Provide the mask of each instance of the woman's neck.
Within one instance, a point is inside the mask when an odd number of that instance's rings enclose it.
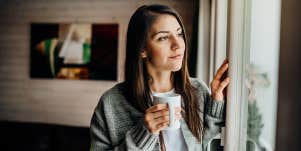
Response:
[[[151,77],[150,82],[149,80],[150,87],[153,92],[167,92],[173,89],[173,85],[171,79],[171,72],[167,71],[165,72],[155,72],[149,73]]]

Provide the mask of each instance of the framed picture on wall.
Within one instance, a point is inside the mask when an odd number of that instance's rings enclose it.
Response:
[[[30,78],[72,79],[105,80],[117,80],[117,60],[118,38],[118,24],[99,24],[77,23],[31,23],[31,40],[30,47],[31,51],[30,66]]]

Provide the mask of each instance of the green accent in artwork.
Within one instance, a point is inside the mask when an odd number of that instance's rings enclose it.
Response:
[[[51,69],[50,60],[50,51],[51,43],[51,39],[47,39],[44,41],[45,49],[45,54],[49,68]]]
[[[49,53],[51,45],[51,39],[46,39],[44,43],[45,45],[45,52],[46,56],[49,56]]]
[[[83,60],[85,64],[89,63],[91,58],[91,48],[90,44],[86,43],[84,43],[83,46]]]

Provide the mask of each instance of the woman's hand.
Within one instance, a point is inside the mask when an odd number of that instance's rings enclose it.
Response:
[[[169,123],[169,112],[168,105],[166,104],[157,104],[147,109],[145,114],[144,121],[146,128],[153,134],[159,134],[160,131],[165,128],[168,127]],[[181,108],[179,107],[175,107],[175,114],[176,120],[180,119],[181,117]]]
[[[230,79],[226,74],[226,72],[228,68],[229,64],[228,65],[228,60],[226,59],[218,70],[211,83],[211,93],[214,100],[220,100],[218,101],[224,100],[224,94],[223,92],[224,90],[228,85],[230,81]],[[224,76],[226,75],[227,77]]]

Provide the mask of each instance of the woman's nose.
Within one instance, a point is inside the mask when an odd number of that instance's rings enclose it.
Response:
[[[180,39],[181,41],[180,37],[174,36],[172,36],[172,41],[171,48],[172,50],[176,50],[181,47],[181,43]]]

